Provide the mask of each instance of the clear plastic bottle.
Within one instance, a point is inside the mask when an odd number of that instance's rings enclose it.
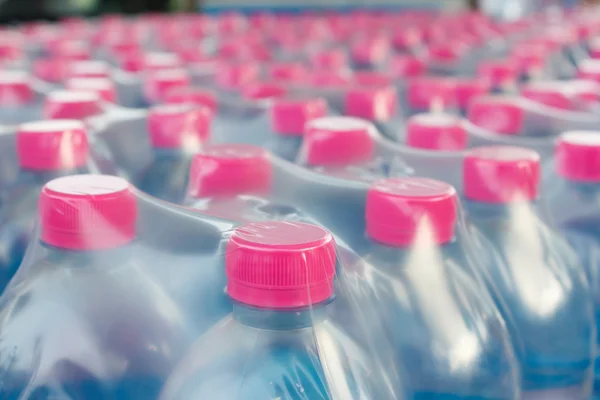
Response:
[[[39,119],[41,115],[41,111],[43,102],[40,96],[35,94],[31,85],[31,78],[25,73],[18,71],[2,71],[0,74],[0,125],[15,125],[33,120]]]
[[[137,199],[130,185],[122,178],[100,175],[75,175],[49,181],[41,192],[39,205],[40,227],[39,242],[31,248],[31,255],[19,271],[19,279],[5,292],[0,321],[0,378],[3,399],[39,399],[64,398],[94,400],[117,399],[155,399],[167,376],[190,343],[184,318],[177,307],[148,274],[136,257]]]
[[[16,181],[4,188],[0,197],[0,291],[4,289],[18,268],[33,234],[38,199],[40,191],[47,182],[57,177],[86,172],[88,168],[89,147],[84,126],[81,122],[73,120],[53,120],[32,122],[20,125],[16,135],[19,172]]]
[[[311,224],[282,222],[263,222],[244,225],[236,230],[230,239],[226,249],[227,292],[234,304],[233,312],[210,331],[199,339],[166,384],[160,399],[177,400],[208,398],[230,400],[279,398],[292,399],[382,399],[378,393],[379,387],[370,358],[329,316],[330,305],[334,303],[334,285],[336,253],[333,237],[324,229]]]
[[[147,128],[152,151],[152,158],[147,167],[140,172],[133,180],[136,187],[148,194],[160,199],[175,203],[180,203],[184,200],[191,158],[208,139],[211,129],[212,112],[208,108],[189,104],[158,105],[150,108],[147,120]]]
[[[522,372],[522,383],[525,394],[534,396],[549,390],[564,391],[567,398],[580,399],[589,398],[591,390],[596,333],[591,292],[580,264],[567,243],[545,223],[537,203],[539,193],[540,167],[539,155],[534,151],[522,148],[497,146],[472,149],[465,158],[463,168],[465,208],[469,222],[489,241],[493,248],[486,256],[490,262],[481,263],[486,275],[496,288],[498,301],[511,325],[511,332],[516,344],[517,354]]]
[[[357,280],[363,282],[357,286],[365,301],[357,298],[370,329],[378,334],[374,339],[382,353],[377,353],[381,359],[407,366],[406,388],[413,399],[520,399],[520,387],[513,347],[503,321],[491,299],[476,277],[478,266],[474,266],[464,237],[457,226],[459,202],[454,187],[443,182],[423,178],[405,177],[378,181],[371,185],[366,200],[366,240],[353,247],[365,259],[362,268],[355,268]],[[342,309],[334,315],[345,316],[345,303],[340,303]],[[345,271],[345,280],[352,276],[351,272]]]
[[[592,131],[572,131],[565,133],[558,139],[554,159],[545,177],[544,192],[546,196],[546,201],[553,221],[575,250],[581,261],[590,284],[595,305],[596,325],[600,319],[600,207],[598,203],[600,192],[600,133]],[[596,357],[595,368],[595,393],[600,392],[599,361]]]

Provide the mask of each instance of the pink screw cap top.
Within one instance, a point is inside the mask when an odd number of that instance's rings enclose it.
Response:
[[[554,81],[556,82],[533,82],[523,87],[521,91],[522,96],[533,101],[550,107],[562,109],[571,109],[573,105],[568,90],[568,83]]]
[[[16,148],[20,167],[25,170],[42,171],[68,170],[85,166],[88,160],[89,148],[85,128],[82,122],[75,120],[47,120],[21,124],[18,128],[16,138]]]
[[[491,146],[477,148],[470,151],[464,159],[463,170],[463,177],[464,193],[466,198],[474,201],[498,204],[533,200],[537,197],[540,178],[540,156],[535,151],[523,148],[510,146]]]
[[[562,134],[557,143],[555,151],[555,169],[557,174],[569,180],[577,182],[591,182],[595,183],[600,182],[600,131],[572,131]]]
[[[355,62],[366,64],[379,64],[385,61],[385,59],[390,55],[390,43],[386,37],[382,36],[375,36],[373,37],[364,37],[359,39],[352,44],[350,50],[352,58]]]
[[[291,98],[286,97],[274,99],[271,109],[271,115],[272,129],[277,133],[282,135],[301,136],[304,132],[306,123],[316,118],[324,117],[328,111],[327,104],[325,100],[321,98]]]
[[[176,87],[168,91],[165,98],[165,103],[176,104],[192,104],[200,106],[205,106],[214,112],[218,109],[218,104],[216,94],[203,88],[182,86],[183,87]]]
[[[350,77],[343,72],[334,71],[326,70],[319,70],[312,72],[309,76],[309,81],[312,87],[324,89],[337,89],[342,88],[346,86],[350,83]]]
[[[217,75],[216,76],[217,83],[223,87],[229,89],[237,89],[252,82],[257,81],[259,77],[260,71],[258,64],[251,62],[246,62],[242,63],[227,61],[222,61],[218,63],[216,71]]]
[[[69,250],[103,250],[115,248],[125,245],[133,241],[136,235],[136,217],[137,208],[136,199],[131,187],[127,181],[118,177],[102,175],[73,175],[52,180],[45,185],[40,194],[39,209],[41,224],[41,241],[48,245]]]
[[[237,144],[224,144],[220,145],[206,145],[193,158],[190,169],[188,195],[194,198],[209,197],[228,197],[240,194],[257,193],[263,194],[268,192],[271,186],[272,170],[269,154],[265,149],[256,146]]]
[[[457,104],[461,110],[467,110],[472,100],[477,97],[490,93],[491,85],[489,81],[482,79],[462,78],[458,78],[454,80],[455,95]]]
[[[106,63],[101,61],[78,61],[71,64],[69,69],[71,77],[88,78],[110,78],[111,74],[111,70],[110,66]]]
[[[148,74],[144,82],[144,93],[147,99],[156,103],[164,101],[170,91],[177,88],[190,86],[190,79],[186,70],[182,69],[168,69],[155,71]]]
[[[51,58],[43,58],[33,61],[32,67],[34,75],[38,78],[45,81],[56,83],[63,81],[68,74],[68,68],[69,60],[58,57],[53,57]]]
[[[68,90],[76,91],[93,92],[98,94],[101,99],[108,102],[115,103],[117,99],[117,95],[115,85],[110,79],[102,78],[72,78],[66,81],[66,86]]]
[[[227,291],[230,297],[238,302],[261,308],[287,309],[311,306],[327,300],[333,295],[336,259],[336,251],[334,239],[330,233],[321,227],[305,223],[275,222],[250,223],[242,226],[235,231],[228,244],[226,257]]]
[[[365,119],[373,121],[387,121],[395,116],[398,105],[398,100],[396,90],[391,86],[385,86],[359,87],[355,86],[350,88],[346,91],[344,103],[344,109],[346,115]]]
[[[447,183],[425,178],[406,177],[382,180],[375,182],[368,191],[366,203],[366,227],[367,235],[377,242],[396,247],[405,247],[423,240],[433,244],[443,244],[451,241],[454,235],[457,211],[457,198],[455,189]]]
[[[475,99],[468,108],[468,119],[475,125],[495,133],[510,135],[517,135],[521,133],[524,123],[525,116],[524,111],[515,101],[508,98],[486,96]]]
[[[518,66],[515,61],[509,59],[507,60],[485,61],[478,65],[477,74],[480,78],[488,79],[494,87],[510,85],[516,82],[518,75]]]
[[[212,115],[211,110],[206,107],[189,104],[170,104],[154,106],[150,109],[147,121],[150,140],[153,147],[158,148],[184,149],[185,150],[195,151],[209,138]]]
[[[419,114],[412,117],[408,120],[406,131],[407,133],[406,144],[411,147],[432,150],[453,151],[465,149],[468,141],[468,136],[459,118],[448,114],[439,114]]]
[[[455,105],[456,101],[455,97],[454,82],[447,78],[429,76],[425,77],[412,78],[408,83],[407,94],[407,100],[410,107],[414,109],[426,111],[433,110],[439,111]]]
[[[274,82],[256,82],[246,86],[242,89],[242,93],[243,97],[253,100],[258,100],[267,99],[278,98],[282,97],[286,95],[288,91],[285,86]]]
[[[34,96],[30,83],[30,78],[28,74],[20,71],[2,71],[0,74],[0,104],[4,106],[17,106],[26,104],[32,101]]]
[[[372,132],[374,128],[370,123],[361,119],[350,117],[324,117],[308,122],[304,136],[303,145],[306,151],[307,164],[317,166],[342,166],[367,162],[372,159],[375,149],[375,145]]]
[[[100,96],[97,93],[86,91],[61,90],[52,92],[47,96],[44,107],[44,115],[50,119],[84,119],[102,113],[102,108]]]

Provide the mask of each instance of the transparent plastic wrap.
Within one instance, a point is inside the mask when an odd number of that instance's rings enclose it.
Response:
[[[568,244],[548,221],[546,199],[539,194],[541,170],[539,155],[532,150],[506,146],[476,148],[469,151],[464,159],[463,174],[463,194],[466,220],[479,255],[484,259],[482,273],[494,285],[496,301],[504,316],[514,341],[521,372],[521,380],[525,397],[546,398],[583,399],[590,398],[593,385],[594,358],[596,353],[596,326],[592,293],[581,264]]]
[[[41,82],[37,82],[30,77],[27,73],[20,71],[15,71],[5,70],[0,73],[0,124],[6,126],[12,126],[33,120],[39,119],[42,113],[45,95],[49,89]]]
[[[74,120],[47,120],[20,124],[16,131],[7,132],[3,139],[5,151],[3,157],[5,161],[3,167],[5,180],[0,187],[0,228],[1,246],[0,255],[0,292],[4,288],[14,274],[21,262],[26,248],[32,237],[39,193],[44,184],[57,177],[84,172],[100,172],[99,166],[95,161],[95,153],[91,150],[85,126],[82,122]]]
[[[600,208],[598,201],[600,174],[600,167],[598,163],[600,152],[600,134],[596,131],[572,131],[563,134],[557,141],[554,158],[548,161],[544,169],[544,184],[543,188],[550,217],[550,221],[556,228],[562,232],[577,254],[589,281],[594,299],[596,316],[600,315],[600,265],[598,261],[600,253],[600,236],[597,222],[600,217]],[[596,362],[595,392],[598,393],[600,386],[598,374],[598,360]]]
[[[348,248],[340,247],[341,256],[337,256],[335,239],[325,228],[301,222],[268,221],[243,225],[181,208],[175,208],[137,192],[122,178],[99,175],[77,175],[50,180],[41,191],[37,234],[17,275],[0,301],[0,390],[5,399],[55,398],[82,399],[156,399],[161,388],[165,399],[205,397],[229,399],[285,395],[300,399],[366,398],[397,399],[410,398],[402,383],[402,364],[383,365],[362,346],[375,341],[358,332],[359,316],[339,322],[333,319],[336,287],[343,284],[334,277],[354,255]],[[186,357],[176,368],[179,358]]]
[[[555,138],[561,133],[568,130],[581,129],[593,129],[600,121],[598,115],[589,111],[567,110],[548,106],[522,97],[510,96],[486,96],[474,99],[469,109],[467,127],[472,145],[503,144],[532,148],[539,152],[544,158],[552,155]]]

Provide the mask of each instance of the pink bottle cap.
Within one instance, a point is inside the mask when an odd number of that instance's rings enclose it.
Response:
[[[478,97],[489,93],[491,88],[490,82],[487,80],[474,78],[458,78],[454,80],[455,95],[457,104],[461,110],[467,110],[471,102]]]
[[[354,61],[361,64],[368,64],[370,65],[383,63],[390,54],[390,44],[386,37],[380,36],[373,37],[360,38],[351,45],[351,56]]]
[[[414,77],[422,75],[426,72],[426,65],[424,61],[412,55],[397,55],[391,59],[389,65],[389,69],[394,77],[399,78],[403,78]]]
[[[53,119],[75,119],[82,120],[92,116],[97,115],[103,112],[100,96],[96,93],[92,92],[88,92],[67,90],[53,91],[46,98],[44,106],[44,114],[46,118]]]
[[[268,68],[268,74],[270,78],[275,81],[279,80],[294,83],[299,83],[303,82],[306,78],[308,72],[305,66],[300,63],[272,63]]]
[[[425,76],[412,79],[408,82],[407,95],[407,100],[410,107],[417,110],[426,111],[440,111],[450,108],[455,105],[456,101],[455,96],[454,83],[450,79],[430,76]]]
[[[69,60],[57,57],[51,58],[41,58],[34,61],[32,66],[34,75],[41,80],[53,83],[57,83],[62,81],[68,76],[68,70]]]
[[[40,194],[39,209],[41,224],[41,241],[48,245],[69,250],[106,250],[126,245],[133,241],[136,235],[136,218],[137,207],[135,194],[127,181],[118,177],[103,175],[73,175],[52,180],[45,185]]]
[[[330,233],[321,227],[305,223],[275,222],[248,223],[235,230],[227,246],[226,255],[227,291],[230,297],[236,301],[253,307],[283,309],[306,307],[326,301],[333,295],[336,260],[336,251],[334,239]]]
[[[165,102],[172,104],[190,104],[207,107],[214,112],[218,109],[218,105],[217,96],[212,92],[202,88],[194,87],[175,87],[166,94]]]
[[[444,64],[451,64],[455,63],[460,60],[464,52],[463,48],[455,41],[448,42],[432,42],[429,46],[427,50],[428,57],[429,61],[433,63]]]
[[[479,64],[477,71],[478,77],[489,80],[494,87],[499,87],[513,84],[517,81],[518,75],[518,66],[513,60],[509,59],[507,60],[489,61],[485,61]]]
[[[553,82],[533,82],[523,87],[521,91],[522,96],[537,103],[540,103],[550,107],[568,110],[573,108],[572,100],[568,92],[569,88],[569,83],[555,81]]]
[[[156,148],[164,148],[181,149],[195,151],[207,140],[210,134],[210,128],[212,117],[212,113],[210,109],[206,107],[189,104],[170,104],[154,106],[150,109],[147,121],[151,145]]]
[[[20,167],[25,170],[44,171],[69,170],[85,166],[88,160],[89,147],[86,134],[86,130],[82,122],[75,120],[47,120],[26,123],[19,126],[16,137],[18,158]]]
[[[216,80],[218,84],[227,89],[234,90],[256,81],[258,80],[260,72],[259,65],[253,62],[237,63],[229,61],[222,61],[218,63],[216,71]]]
[[[419,114],[412,117],[408,120],[406,131],[406,144],[411,147],[431,150],[454,151],[465,149],[468,141],[468,136],[464,128],[460,118],[446,114]]]
[[[110,79],[102,78],[72,78],[66,81],[66,89],[74,91],[95,92],[103,100],[112,103],[116,103],[117,97],[116,89],[114,83]]]
[[[580,182],[590,182],[595,183],[600,182],[600,132],[596,131],[573,131],[562,134],[557,143],[555,154],[555,167],[557,174],[571,181]]]
[[[373,121],[387,121],[391,119],[395,116],[398,105],[398,100],[396,91],[392,86],[370,87],[358,87],[354,86],[346,91],[344,105],[345,115],[361,118]]]
[[[82,41],[74,40],[68,40],[60,39],[55,45],[51,46],[50,53],[55,56],[65,58],[73,61],[76,60],[89,60],[91,53],[88,44]]]
[[[467,199],[479,202],[498,204],[533,200],[537,199],[540,176],[540,156],[535,151],[523,148],[510,146],[491,146],[472,149],[465,157],[463,167],[463,176],[464,194]]]
[[[342,166],[365,163],[372,159],[375,149],[375,145],[372,132],[374,128],[371,124],[361,119],[350,117],[324,117],[308,122],[304,136],[303,145],[306,151],[307,164],[315,166]]]
[[[475,125],[495,133],[507,135],[517,135],[521,133],[523,128],[525,117],[525,112],[515,101],[507,98],[497,97],[480,97],[472,102],[468,110],[468,119]]]
[[[324,117],[328,112],[326,100],[319,98],[310,98],[306,99],[290,98],[285,97],[274,99],[271,109],[271,115],[272,129],[277,133],[282,135],[301,136],[304,132],[306,123],[317,118]]]
[[[285,86],[277,83],[271,82],[255,82],[257,83],[252,83],[242,89],[242,93],[243,97],[248,99],[255,100],[271,99],[276,98],[280,98],[286,95],[288,91]]]
[[[389,86],[393,84],[393,79],[391,75],[382,72],[374,71],[356,71],[353,75],[353,82],[358,86]]]
[[[78,61],[71,64],[69,68],[71,77],[82,78],[110,78],[111,74],[111,70],[110,66],[106,63],[101,61]]]
[[[376,241],[390,246],[399,247],[409,246],[413,244],[443,244],[451,241],[454,235],[457,212],[457,198],[455,189],[447,183],[425,178],[405,177],[382,180],[375,182],[368,191],[366,203],[366,229],[367,235]]]
[[[31,87],[29,74],[19,71],[5,71],[7,70],[0,72],[0,105],[5,106],[17,106],[24,105],[30,102],[35,98]]]
[[[143,54],[142,59],[142,66],[143,70],[147,71],[170,70],[175,69],[179,69],[183,68],[183,64],[181,60],[177,55],[172,53],[158,52],[152,52]]]
[[[351,80],[349,76],[343,72],[340,72],[328,70],[320,70],[318,71],[314,71],[310,74],[308,79],[312,87],[318,88],[331,89],[337,89],[346,87],[350,82]]]
[[[150,72],[146,77],[144,83],[144,93],[147,100],[154,103],[164,102],[167,97],[168,93],[176,88],[187,87],[190,85],[190,79],[186,70],[181,69],[161,70]]]
[[[242,194],[257,193],[264,194],[269,192],[272,178],[272,169],[269,154],[265,149],[256,146],[237,144],[224,144],[220,145],[206,145],[193,158],[190,169],[188,195],[194,198],[209,197],[228,197]]]
[[[421,30],[415,26],[410,26],[408,27],[402,27],[398,29],[393,33],[392,40],[392,44],[395,49],[400,50],[408,50],[413,49],[423,43],[424,36],[422,30]]]
[[[310,57],[312,65],[318,70],[323,69],[336,70],[343,69],[347,67],[348,63],[346,52],[341,49],[330,49],[317,51]]]

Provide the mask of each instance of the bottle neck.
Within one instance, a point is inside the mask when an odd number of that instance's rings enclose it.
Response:
[[[376,268],[392,275],[411,265],[413,261],[418,261],[424,257],[416,257],[416,255],[430,254],[429,255],[439,254],[439,252],[456,245],[456,240],[454,239],[450,242],[438,244],[434,243],[428,244],[413,244],[406,246],[394,246],[381,243],[371,239],[368,245],[368,249],[366,254],[369,254],[369,262]]]
[[[187,158],[191,159],[194,153],[193,151],[189,151],[183,147],[175,148],[170,148],[152,147],[152,151],[155,159],[174,160],[184,159]]]
[[[273,330],[293,330],[311,327],[315,324],[326,319],[326,312],[327,304],[333,300],[331,297],[328,301],[302,308],[286,309],[272,309],[258,308],[240,303],[234,303],[233,308],[233,318],[243,324],[255,328]]]
[[[41,242],[41,244],[47,252],[46,258],[52,265],[58,265],[69,268],[73,268],[105,267],[117,265],[123,265],[131,260],[133,253],[134,243],[130,243],[126,245],[111,249],[93,250],[73,250],[60,248]]]
[[[468,217],[473,220],[490,219],[502,219],[509,218],[518,210],[526,210],[524,209],[534,210],[536,206],[535,201],[528,201],[505,203],[488,203],[475,201],[467,199],[464,199],[463,204],[467,212]]]
[[[80,174],[84,174],[88,172],[87,167],[81,167],[77,168],[70,169],[52,170],[35,170],[21,169],[19,173],[19,181],[43,184],[57,178],[72,175]]]

